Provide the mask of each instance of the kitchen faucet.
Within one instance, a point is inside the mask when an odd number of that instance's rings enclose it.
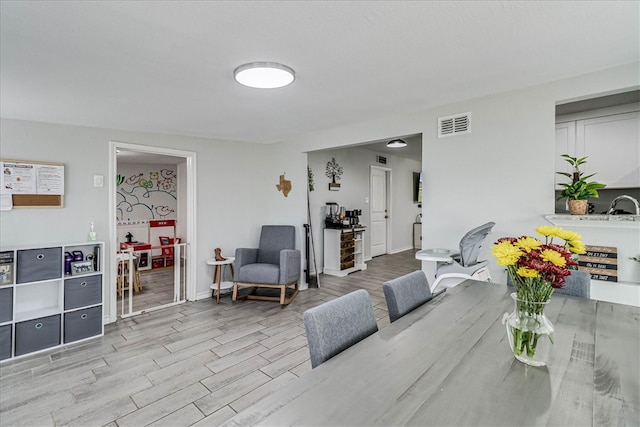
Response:
[[[635,215],[640,215],[640,205],[638,201],[634,198],[628,195],[621,195],[613,199],[607,212],[608,215],[612,215],[615,210],[615,208],[619,200],[623,199],[627,199],[633,202],[634,203],[636,212]]]

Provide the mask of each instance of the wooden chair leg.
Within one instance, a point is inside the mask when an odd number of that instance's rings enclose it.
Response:
[[[142,288],[142,286],[139,272],[137,271],[135,271],[133,276],[134,288],[135,292],[140,292]]]
[[[238,287],[238,286],[237,282],[234,282],[233,288],[232,301],[237,301]]]

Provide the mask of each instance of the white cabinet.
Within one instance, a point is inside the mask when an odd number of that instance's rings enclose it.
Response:
[[[345,229],[333,229],[325,228],[324,235],[324,266],[323,273],[336,276],[343,277],[353,272],[366,269],[366,265],[364,261],[364,239],[365,227],[356,227]]]
[[[570,122],[560,123],[556,124],[555,136],[556,148],[556,156],[555,154],[556,163],[555,172],[565,172],[571,174],[573,171],[571,167],[560,155],[569,154],[575,157],[576,149],[576,133],[575,135],[576,124],[575,120]],[[555,182],[557,186],[559,183],[568,182],[567,178],[561,175],[555,174]]]
[[[102,278],[104,245],[101,241],[48,247],[1,249],[0,257],[0,360],[9,359],[103,334],[102,298],[103,294]]]
[[[606,184],[608,188],[631,188],[640,187],[640,112],[632,112],[561,123],[556,124],[556,171],[562,171],[571,172],[567,164],[559,155],[566,153],[576,157],[588,157],[586,164],[581,167],[585,174],[597,173],[592,179]],[[566,182],[562,176],[556,175],[556,182]]]
[[[413,243],[414,249],[422,249],[422,223],[414,223],[413,226]]]

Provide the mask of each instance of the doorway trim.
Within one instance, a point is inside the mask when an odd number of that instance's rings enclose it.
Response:
[[[109,177],[108,184],[110,217],[113,219],[109,223],[109,245],[105,259],[108,263],[105,269],[108,274],[105,281],[106,285],[103,294],[109,306],[108,313],[105,311],[104,323],[111,323],[117,321],[116,286],[117,267],[116,256],[116,250],[119,246],[115,216],[116,206],[117,150],[124,150],[152,154],[180,157],[184,159],[186,168],[185,175],[187,184],[179,187],[185,191],[185,211],[181,218],[186,224],[186,239],[191,255],[186,258],[185,270],[186,276],[186,299],[193,302],[196,298],[196,286],[195,279],[196,263],[195,250],[197,246],[195,229],[196,225],[196,152],[122,142],[116,141],[110,141],[109,158]]]
[[[392,225],[393,221],[392,194],[392,168],[384,167],[372,164],[370,165],[369,188],[369,196],[371,201],[373,197],[371,181],[373,172],[375,170],[383,171],[385,174],[385,183],[386,189],[385,194],[387,210],[386,232],[385,245],[385,254],[391,253]],[[369,251],[370,257],[373,257],[371,250],[371,246],[372,238],[369,238]],[[369,203],[369,221],[371,222],[372,215],[371,210],[371,203]],[[370,222],[370,229],[372,229]]]

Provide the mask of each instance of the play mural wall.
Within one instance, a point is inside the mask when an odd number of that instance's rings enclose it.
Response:
[[[176,165],[127,164],[118,165],[116,196],[116,220],[120,223],[143,223],[152,219],[175,219],[177,210],[177,180]]]

